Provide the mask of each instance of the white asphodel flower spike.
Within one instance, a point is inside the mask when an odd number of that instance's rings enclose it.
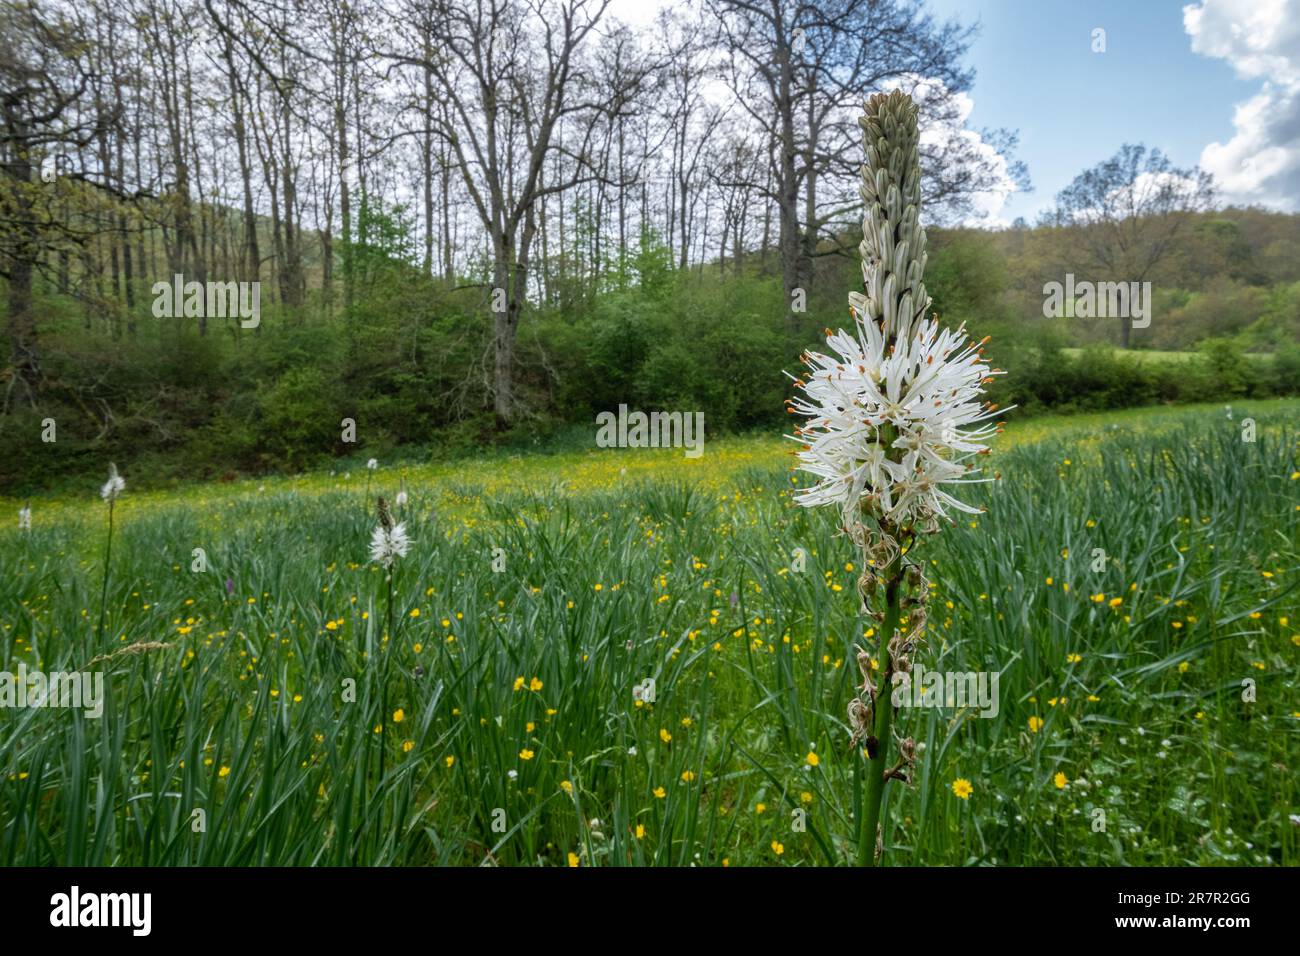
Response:
[[[890,825],[879,826],[885,782],[897,778],[908,782],[918,745],[909,737],[898,740],[899,763],[890,766],[889,756],[895,733],[888,695],[895,675],[911,671],[911,658],[925,638],[929,581],[910,551],[920,535],[935,532],[951,511],[978,511],[950,494],[957,483],[977,480],[972,458],[989,451],[984,443],[999,427],[988,422],[998,409],[983,399],[983,388],[998,372],[981,360],[983,342],[968,343],[964,328],[946,329],[927,313],[930,303],[923,280],[927,257],[925,229],[920,225],[921,177],[917,107],[904,92],[871,96],[860,119],[866,155],[860,192],[866,204],[861,250],[865,292],[849,295],[852,332],[825,330],[830,354],[804,352],[807,375],[794,381],[803,394],[787,401],[788,412],[808,418],[792,437],[800,443],[799,466],[819,480],[794,496],[803,507],[834,505],[841,510],[844,531],[861,550],[863,570],[858,582],[861,610],[879,624],[875,647],[856,652],[863,682],[847,704],[852,744],[864,744],[863,811],[857,821],[857,861],[869,866],[888,843]]]
[[[378,465],[378,461],[374,458],[370,458],[367,463],[368,470],[373,471],[377,469]]]
[[[919,222],[920,186],[916,107],[904,93],[872,97],[861,120],[868,160],[862,171],[861,193],[867,204],[861,248],[866,293],[849,293],[854,332],[825,330],[831,355],[808,351],[802,356],[809,374],[794,381],[804,394],[789,402],[788,411],[810,419],[792,438],[800,443],[800,468],[818,477],[818,483],[794,496],[801,506],[839,505],[848,529],[870,516],[895,527],[931,531],[950,510],[978,512],[945,490],[945,486],[978,479],[971,459],[988,451],[983,442],[999,430],[988,421],[998,410],[982,399],[984,384],[1000,373],[981,359],[982,343],[968,343],[964,328],[942,329],[936,317],[925,318],[930,302],[922,279],[927,258],[925,230]]]
[[[390,529],[385,529],[382,525],[376,526],[372,535],[370,547],[371,560],[389,569],[396,559],[405,557],[411,545],[411,541],[405,531],[404,523],[399,522]]]
[[[21,507],[18,513],[18,525],[20,531],[30,531],[32,527],[32,514],[30,504]]]
[[[407,534],[403,522],[394,523],[385,500],[381,497],[378,502],[380,524],[373,530],[370,547],[371,560],[387,568],[391,568],[395,560],[406,556],[412,543]]]
[[[101,487],[101,498],[107,502],[114,502],[125,491],[125,481],[119,474],[115,464],[110,463],[109,477],[107,482]]]

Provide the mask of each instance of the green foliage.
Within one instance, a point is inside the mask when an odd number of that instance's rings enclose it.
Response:
[[[338,437],[341,405],[327,373],[319,368],[302,367],[291,370],[259,393],[257,404],[260,418],[264,422],[262,454],[267,460],[282,462],[287,471],[301,470],[317,461],[333,448]]]
[[[955,324],[962,320],[986,320],[1003,312],[1002,299],[1009,282],[1006,260],[986,237],[975,231],[956,231],[950,235],[944,234],[936,240],[926,268],[925,279],[927,289],[944,320]]]
[[[664,276],[662,281],[672,281],[671,290],[652,286],[600,297],[588,319],[556,316],[539,319],[538,353],[553,357],[568,356],[570,361],[558,374],[564,387],[557,394],[556,415],[570,422],[592,422],[596,413],[626,404],[633,410],[703,411],[710,434],[782,423],[785,382],[781,373],[802,346],[782,325],[781,290],[774,280],[725,281],[709,276],[698,278]]]
[[[1215,386],[1216,394],[1228,398],[1242,397],[1258,390],[1259,376],[1247,360],[1239,346],[1229,339],[1216,338],[1203,341],[1199,349],[1203,357],[1201,370]]]
[[[1270,383],[1273,393],[1281,395],[1300,395],[1300,343],[1293,343],[1278,349],[1273,358],[1270,377]]]
[[[339,271],[327,291],[310,254],[308,302],[299,310],[284,309],[264,282],[262,324],[253,331],[214,321],[202,336],[193,320],[155,320],[141,291],[135,312],[97,309],[38,286],[45,390],[39,409],[13,412],[0,423],[0,490],[20,494],[98,475],[111,459],[161,484],[188,478],[293,471],[344,458],[449,456],[487,445],[533,448],[574,439],[604,409],[702,411],[709,434],[787,427],[783,403],[800,351],[819,348],[823,327],[847,327],[845,294],[861,282],[856,258],[819,257],[803,313],[791,315],[780,281],[763,257],[678,271],[662,238],[646,231],[630,254],[593,276],[586,261],[589,221],[533,275],[545,274],[550,297],[524,308],[516,345],[516,388],[525,413],[504,431],[491,411],[493,334],[484,260],[476,261],[469,277],[443,282],[424,273],[409,210],[368,199],[359,205],[350,246],[355,302],[345,315]],[[986,355],[1008,373],[992,385],[992,400],[1028,411],[1117,409],[1156,402],[1210,401],[1297,391],[1295,343],[1300,340],[1300,269],[1279,252],[1300,235],[1299,219],[1251,210],[1225,210],[1196,222],[1155,280],[1152,328],[1133,332],[1136,345],[1192,353],[1189,363],[1149,361],[1146,352],[1111,353],[1118,325],[1111,321],[1043,319],[1041,285],[1070,266],[1072,252],[1052,230],[933,230],[926,282],[942,321],[991,338]],[[47,416],[59,422],[57,445],[33,444]],[[357,420],[357,445],[339,441],[342,417]],[[336,264],[347,240],[335,239]]]
[[[643,231],[633,264],[637,275],[640,294],[647,299],[661,300],[670,293],[672,286],[672,266],[671,251],[654,230]]]

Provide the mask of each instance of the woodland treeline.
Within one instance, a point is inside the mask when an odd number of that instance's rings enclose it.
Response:
[[[711,432],[780,423],[782,372],[825,324],[843,321],[845,293],[858,279],[860,104],[868,93],[901,85],[922,105],[925,221],[932,226],[934,308],[986,330],[1013,329],[1006,350],[1035,348],[1035,362],[1059,346],[1098,342],[1185,350],[1210,337],[1275,357],[1296,337],[1296,218],[1254,210],[1214,210],[1212,183],[1196,170],[1175,170],[1157,151],[1118,143],[1115,159],[1083,173],[1040,224],[973,230],[988,197],[1030,187],[1011,131],[967,129],[970,27],[937,20],[916,0],[699,0],[674,6],[647,29],[621,24],[602,0],[458,0],[454,2],[255,0],[0,1],[0,290],[9,352],[0,376],[0,488],[26,488],[97,470],[107,457],[145,465],[158,477],[301,468],[333,456],[545,440],[619,402],[705,411]],[[1151,329],[1042,320],[1042,282],[1091,269],[1097,278],[1156,281],[1158,313]],[[156,318],[151,288],[176,276],[201,282],[260,282],[263,319],[253,330],[225,318]],[[1099,391],[1080,384],[1071,395],[1019,395],[1023,405],[1087,405]],[[1285,390],[1285,358],[1242,388]],[[356,418],[361,448],[340,442],[339,420]],[[46,419],[57,422],[58,442],[39,441]]]
[[[494,332],[492,392],[495,412],[505,422],[517,417],[513,352],[524,303],[555,305],[600,292],[604,276],[631,274],[631,250],[653,232],[677,268],[716,258],[723,267],[756,246],[774,253],[788,291],[807,284],[820,243],[851,218],[853,171],[859,160],[854,109],[866,93],[890,82],[924,83],[931,122],[954,121],[970,74],[959,67],[969,30],[933,21],[916,2],[835,0],[809,5],[702,2],[665,14],[653,30],[633,31],[610,16],[604,0],[459,0],[455,2],[277,2],[273,0],[95,0],[89,4],[8,0],[5,18],[8,175],[21,186],[34,183],[43,162],[59,163],[60,181],[93,184],[101,193],[58,187],[16,197],[14,260],[52,269],[60,292],[76,291],[96,317],[131,330],[140,285],[172,272],[196,279],[261,279],[288,312],[352,315],[366,264],[361,248],[376,246],[449,283],[475,278],[505,292]],[[1005,162],[953,139],[927,181],[931,203],[951,214],[967,208],[972,194],[1005,176]],[[13,371],[23,398],[40,385],[39,348],[30,320],[19,321],[26,344]],[[21,267],[10,282],[28,282]]]

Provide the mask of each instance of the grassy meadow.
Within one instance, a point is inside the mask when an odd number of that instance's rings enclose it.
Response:
[[[12,517],[23,502],[5,499],[0,544],[0,670],[103,671],[106,697],[98,720],[74,709],[0,709],[0,865],[841,865],[852,861],[863,758],[849,743],[845,706],[859,677],[855,650],[877,640],[856,602],[855,548],[835,531],[835,514],[793,506],[790,443],[773,436],[710,440],[697,461],[671,450],[594,450],[402,466],[141,491],[144,477],[126,472],[104,587],[107,508],[89,477],[82,495],[32,500],[33,531],[19,532]],[[886,787],[884,862],[893,865],[1295,865],[1300,862],[1300,540],[1300,400],[1267,400],[1194,407],[1011,421],[989,465],[1002,480],[965,489],[986,511],[922,543],[932,586],[929,633],[916,659],[928,670],[998,674],[997,716],[966,708],[900,708],[899,732],[923,742],[912,781]],[[367,555],[377,493],[393,500],[401,478],[411,498],[400,515],[415,543],[389,581]],[[1243,441],[1242,417],[1255,419],[1255,441]]]

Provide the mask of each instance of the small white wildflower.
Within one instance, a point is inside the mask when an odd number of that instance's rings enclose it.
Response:
[[[101,493],[102,499],[107,502],[113,502],[122,494],[125,489],[125,482],[118,472],[115,464],[110,463],[109,477],[107,482],[102,486]]]
[[[398,523],[389,530],[380,525],[376,526],[372,535],[370,547],[371,559],[387,568],[391,567],[395,559],[405,557],[411,545],[411,541],[405,531],[404,523]]]
[[[367,468],[372,471],[376,470],[378,466],[378,461],[374,458],[370,458],[367,463]]]
[[[30,531],[32,526],[31,511],[30,504],[20,509],[18,513],[18,526],[20,531]]]

